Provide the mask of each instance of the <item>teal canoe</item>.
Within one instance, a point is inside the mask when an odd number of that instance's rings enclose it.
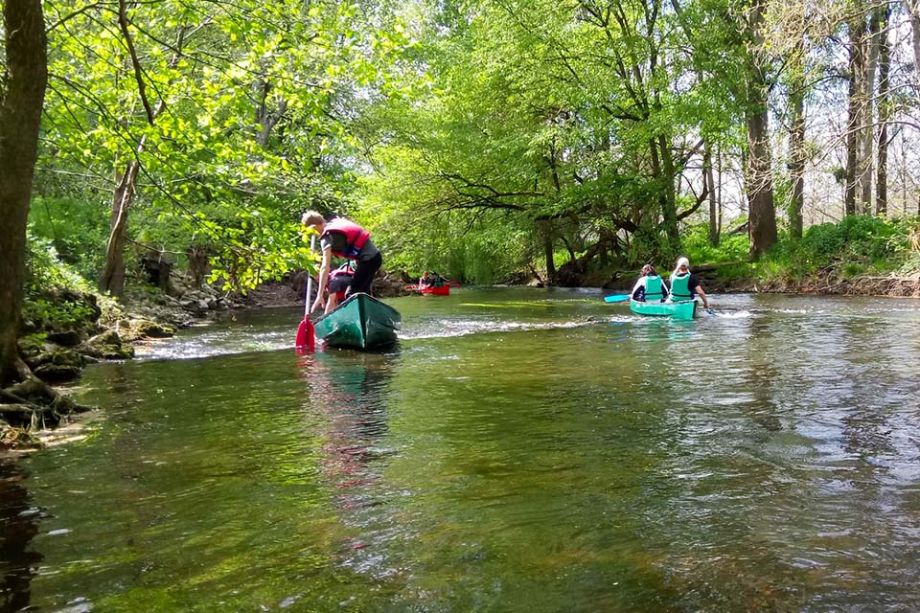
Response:
[[[367,350],[394,344],[397,339],[397,332],[401,319],[400,313],[391,307],[365,293],[358,293],[349,297],[334,310],[317,320],[314,325],[316,338],[331,347],[341,347]]]
[[[630,300],[630,308],[632,312],[640,315],[664,317],[670,317],[675,320],[692,320],[695,316],[698,303],[696,300],[677,302],[643,302]]]

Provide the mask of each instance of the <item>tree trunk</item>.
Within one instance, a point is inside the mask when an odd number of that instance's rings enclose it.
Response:
[[[723,185],[722,178],[722,148],[720,144],[717,150],[717,175],[718,179],[717,183],[718,191],[717,201],[718,215],[718,232],[720,236],[723,225],[722,186]]]
[[[857,213],[857,197],[860,193],[861,182],[864,166],[860,149],[860,133],[863,122],[863,97],[866,62],[866,23],[864,11],[858,10],[849,25],[850,46],[849,71],[848,111],[847,132],[846,136],[847,158],[845,194],[845,215],[853,215]]]
[[[106,247],[106,258],[99,280],[99,290],[120,296],[124,288],[125,269],[124,260],[124,247],[127,240],[127,226],[130,209],[136,194],[137,179],[140,169],[140,157],[145,149],[146,134],[140,140],[134,152],[134,159],[127,164],[114,193],[110,235]],[[135,70],[139,91],[147,112],[148,125],[154,125],[156,119],[166,108],[166,97],[161,97],[155,109],[151,109],[144,94],[145,88],[141,78],[142,72],[136,57],[132,52],[132,60],[136,63]],[[175,68],[182,56],[185,39],[190,27],[186,25],[179,28],[176,41],[172,48],[174,53],[169,64],[171,68]],[[134,49],[129,31],[125,0],[119,0],[119,23],[129,51]]]
[[[551,222],[546,220],[542,225],[543,242],[545,262],[547,275],[546,280],[547,285],[554,285],[556,277],[556,270],[554,262],[554,245]]]
[[[127,241],[127,233],[128,213],[135,196],[137,175],[139,170],[139,163],[136,161],[129,163],[119,182],[114,194],[111,222],[111,231],[106,247],[106,256],[99,282],[99,290],[119,296],[123,293],[125,276],[124,247]]]
[[[752,257],[757,258],[777,241],[777,233],[771,171],[771,156],[769,140],[768,112],[765,99],[762,112],[749,114],[746,121],[748,134],[749,162],[748,174],[749,182],[747,187],[749,203],[750,236]]]
[[[796,239],[801,238],[803,233],[804,179],[806,158],[805,143],[806,127],[804,102],[806,84],[803,64],[805,51],[804,46],[804,40],[800,40],[795,51],[793,74],[789,89],[789,104],[791,115],[791,122],[789,138],[789,168],[792,187],[792,192],[787,212],[788,216],[791,236]]]
[[[47,80],[47,48],[41,0],[5,0],[3,9],[6,74],[2,75],[3,86],[0,90],[0,213],[4,226],[0,249],[0,386],[19,379],[17,342],[23,294],[26,228],[35,164],[37,158],[39,128]]]
[[[680,243],[674,194],[673,163],[665,135],[660,135],[657,140],[650,140],[649,145],[653,176],[659,184],[659,202],[663,224],[670,246],[675,253],[680,247]]]
[[[710,144],[707,141],[704,145],[703,159],[704,181],[708,189],[709,209],[709,241],[712,246],[718,246],[720,241],[719,214],[718,210],[717,193],[714,179]]]
[[[888,26],[890,11],[889,5],[884,5],[880,10],[879,75],[878,119],[880,125],[877,158],[876,191],[876,215],[883,217],[887,215],[887,205],[888,139],[888,123],[891,111],[889,99],[890,49]]]
[[[749,229],[751,245],[751,256],[756,259],[777,241],[777,232],[772,183],[772,162],[769,135],[768,89],[764,72],[767,62],[762,50],[764,45],[761,29],[764,7],[762,0],[755,0],[752,6],[750,26],[754,49],[750,62],[747,88],[748,108],[746,115],[748,163],[747,168],[747,189],[749,204]]]
[[[860,195],[861,204],[860,208],[861,214],[871,214],[872,184],[872,165],[874,149],[874,118],[875,114],[874,93],[876,71],[880,52],[880,38],[879,34],[881,25],[880,9],[874,9],[871,14],[869,22],[869,29],[865,47],[867,55],[865,74],[861,93],[862,103],[862,120],[860,128]]]

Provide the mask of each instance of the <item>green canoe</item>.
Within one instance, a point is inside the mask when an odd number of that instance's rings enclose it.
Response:
[[[393,344],[397,339],[397,331],[402,317],[398,311],[364,293],[358,293],[351,296],[343,302],[333,311],[323,316],[315,322],[315,333],[317,339],[325,342],[327,346],[363,349],[371,349]]]
[[[630,300],[630,308],[632,312],[640,315],[666,317],[670,317],[676,320],[692,320],[695,315],[698,302],[694,300],[678,302],[643,302]]]

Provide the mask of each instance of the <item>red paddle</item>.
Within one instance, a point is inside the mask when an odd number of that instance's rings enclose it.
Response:
[[[299,324],[296,335],[295,346],[298,350],[311,351],[315,350],[315,331],[313,323],[310,318],[310,313],[312,286],[312,276],[308,274],[308,279],[306,289],[304,318]],[[312,254],[315,242],[315,235],[312,235],[310,243],[310,249]]]

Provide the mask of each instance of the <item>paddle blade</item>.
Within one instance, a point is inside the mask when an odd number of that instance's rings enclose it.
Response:
[[[300,350],[311,351],[315,350],[315,330],[312,321],[306,316],[300,323],[297,330],[295,342],[295,347]]]
[[[605,303],[615,303],[628,301],[630,299],[630,295],[610,295],[604,297]]]

